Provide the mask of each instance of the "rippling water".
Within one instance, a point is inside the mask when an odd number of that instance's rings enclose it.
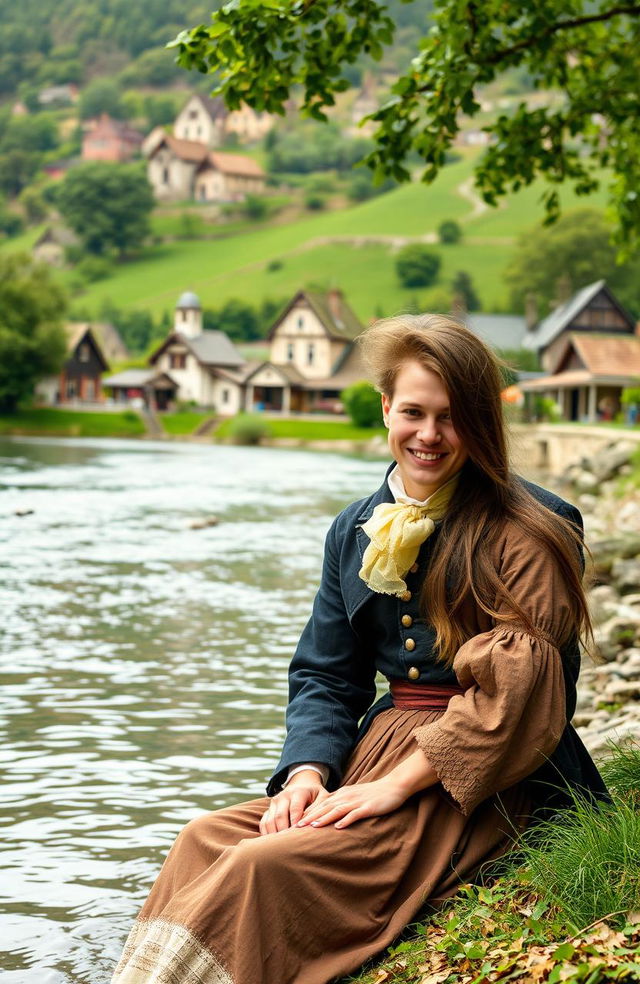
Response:
[[[108,980],[128,928],[179,828],[196,814],[262,792],[282,742],[287,663],[308,613],[319,574],[324,533],[342,505],[375,489],[384,473],[384,463],[302,452],[116,441],[0,439],[0,554],[2,605],[0,728],[0,817],[2,842],[1,979],[8,984],[102,984]],[[214,514],[220,524],[199,529],[192,526]]]

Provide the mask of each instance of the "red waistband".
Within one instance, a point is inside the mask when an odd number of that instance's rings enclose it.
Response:
[[[399,679],[390,679],[389,684],[394,707],[398,709],[444,710],[453,696],[465,693],[463,687],[433,684],[421,684]]]

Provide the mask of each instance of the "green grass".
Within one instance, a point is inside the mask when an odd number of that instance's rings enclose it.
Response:
[[[0,416],[0,433],[16,435],[40,435],[86,437],[131,437],[144,435],[145,429],[142,419],[133,411],[111,412],[107,413],[75,411],[49,408],[37,408]]]
[[[539,181],[508,198],[500,207],[473,217],[473,204],[460,194],[460,187],[470,179],[478,151],[465,151],[462,159],[444,168],[433,186],[415,182],[375,198],[337,210],[303,214],[285,224],[273,213],[292,199],[290,195],[268,197],[271,219],[257,224],[240,218],[220,225],[207,223],[196,202],[159,207],[152,219],[154,236],[173,237],[185,235],[184,212],[193,216],[193,236],[206,238],[176,239],[147,247],[136,260],[116,264],[112,276],[85,286],[74,298],[81,309],[96,317],[106,300],[124,309],[147,309],[155,316],[172,310],[179,295],[186,289],[196,290],[204,306],[217,308],[232,298],[242,298],[256,305],[266,298],[286,298],[302,287],[341,287],[363,323],[378,315],[395,313],[416,304],[423,309],[444,310],[451,278],[460,269],[471,273],[485,310],[503,310],[508,300],[503,275],[519,235],[543,217],[540,196],[545,184]],[[456,245],[439,246],[443,265],[438,284],[429,290],[407,291],[400,287],[395,272],[394,237],[418,237],[434,234],[443,219],[455,219],[463,225],[463,240]],[[569,189],[559,189],[565,207],[603,206],[606,196],[602,191],[588,198],[577,198]],[[0,250],[27,249],[42,229],[34,229],[17,238],[0,243]],[[65,285],[72,286],[73,271],[60,271],[56,274]],[[363,244],[340,242],[341,238],[363,237]],[[281,261],[280,269],[268,271],[271,260]],[[384,237],[388,242],[367,242],[365,237]]]
[[[640,774],[640,744],[612,745],[610,757],[600,766],[615,794],[613,803],[597,809],[577,799],[572,810],[533,829],[520,844],[519,852],[488,868],[477,885],[461,885],[459,893],[442,908],[424,911],[420,922],[412,926],[381,960],[374,961],[348,980],[351,984],[476,984],[496,981],[539,982],[581,981],[590,984],[640,980],[640,924],[636,915],[640,909],[640,814],[637,809]]]
[[[308,441],[343,440],[366,441],[377,435],[386,433],[383,428],[377,429],[359,428],[347,421],[280,419],[262,417],[271,438],[294,439]],[[215,439],[224,440],[232,437],[235,419],[242,420],[244,415],[238,415],[238,418],[229,418],[221,423],[214,433]]]
[[[158,415],[163,428],[166,433],[175,436],[191,435],[205,420],[209,419],[214,415],[210,412],[202,411],[181,411],[173,413],[165,413]]]

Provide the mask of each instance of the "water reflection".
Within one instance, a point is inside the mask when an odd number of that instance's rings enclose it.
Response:
[[[343,504],[374,489],[384,471],[382,463],[301,452],[113,441],[0,439],[0,564],[3,584],[1,660],[3,687],[0,703],[0,815],[3,871],[0,943],[2,984],[102,984],[109,976],[130,922],[177,830],[194,814],[261,792],[282,740],[282,713],[286,698],[286,666],[306,616],[318,580],[323,538],[331,519]],[[217,515],[220,524],[192,530],[192,522]]]

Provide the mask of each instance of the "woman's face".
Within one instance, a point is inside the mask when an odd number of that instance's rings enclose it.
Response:
[[[465,446],[456,433],[451,421],[448,394],[441,377],[436,373],[426,369],[417,361],[410,360],[403,363],[396,375],[393,396],[381,395],[384,420],[388,430],[388,441],[391,452],[398,465],[405,489],[409,496],[421,501],[428,497],[460,470],[468,456]]]

